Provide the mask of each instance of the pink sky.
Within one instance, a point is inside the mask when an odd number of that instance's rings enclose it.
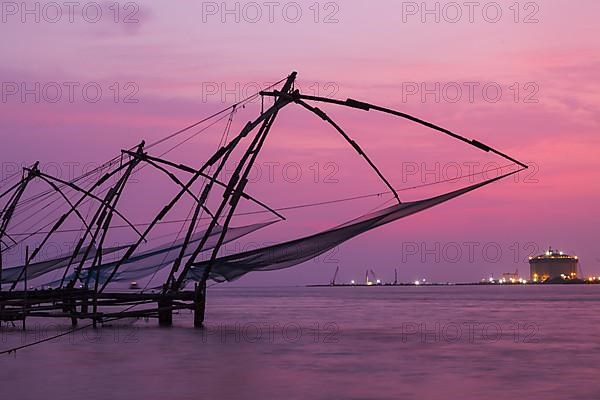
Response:
[[[79,14],[71,24],[66,13],[58,23],[35,22],[31,16],[23,24],[20,14],[5,13],[0,28],[0,75],[5,89],[9,83],[96,82],[103,88],[102,100],[91,105],[76,92],[75,102],[22,101],[17,93],[2,99],[0,124],[2,175],[16,163],[41,161],[43,165],[105,161],[145,138],[149,143],[222,107],[221,94],[206,94],[207,87],[222,86],[232,89],[277,81],[293,70],[299,71],[299,86],[304,92],[326,94],[334,87],[336,97],[361,99],[411,113],[503,150],[516,158],[535,165],[535,171],[486,188],[432,210],[371,232],[342,246],[330,260],[318,260],[290,270],[244,278],[242,284],[278,284],[326,282],[339,264],[341,280],[362,279],[365,269],[375,269],[385,280],[392,280],[394,267],[398,267],[400,279],[473,280],[507,271],[528,271],[526,259],[534,245],[540,252],[549,245],[580,255],[584,274],[600,275],[600,252],[597,241],[599,223],[600,177],[600,81],[599,2],[590,0],[575,1],[544,0],[535,7],[521,3],[518,24],[510,1],[498,1],[504,15],[498,23],[487,22],[478,7],[471,24],[465,14],[456,24],[446,20],[421,22],[420,14],[403,17],[403,2],[393,1],[319,3],[319,23],[314,22],[313,1],[299,2],[303,17],[296,23],[286,22],[278,6],[271,24],[266,14],[256,23],[230,18],[223,23],[220,15],[203,15],[202,1],[138,2],[137,24],[114,23],[109,3],[104,4],[102,21],[89,23]],[[294,185],[276,176],[274,184],[263,179],[248,190],[274,206],[383,191],[384,187],[332,131],[297,109],[283,114],[260,162],[299,163],[304,178]],[[379,116],[327,107],[398,187],[420,183],[420,176],[403,177],[408,162],[432,170],[436,163],[505,162],[410,124]],[[364,203],[337,210],[318,209],[297,219],[293,228],[280,228],[293,235],[327,227],[366,211],[378,203]],[[432,94],[422,102],[419,95],[403,96],[403,91],[415,84],[433,87],[438,84],[478,82],[473,102],[465,95],[455,104],[444,95],[437,103]],[[126,82],[135,82],[137,104],[114,103],[109,87],[116,81],[124,96]],[[173,157],[198,165],[204,142],[195,140]],[[502,99],[494,103],[485,100],[480,87],[490,83],[502,87]],[[434,250],[441,258],[425,253],[402,255],[407,243]],[[335,163],[337,183],[323,182],[328,162]],[[501,248],[501,259],[492,263],[482,248]],[[450,262],[456,243],[463,253],[458,262]],[[323,23],[324,17],[334,10],[337,23]],[[317,163],[320,174],[315,184],[310,167]],[[467,253],[470,242],[478,243],[472,260]],[[522,22],[531,12],[537,23]],[[239,99],[230,94],[225,99],[227,104]],[[130,10],[121,10],[121,20]],[[525,102],[529,94],[536,102]]]

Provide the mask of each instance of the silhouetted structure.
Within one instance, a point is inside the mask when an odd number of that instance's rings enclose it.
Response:
[[[274,101],[236,135],[220,144],[216,152],[198,168],[149,154],[149,149],[184,132],[228,115],[227,134],[237,108],[246,104],[246,99],[148,146],[143,142],[92,171],[70,181],[55,177],[41,171],[37,164],[23,170],[24,175],[0,194],[4,205],[0,212],[0,321],[14,321],[34,317],[70,318],[74,325],[81,319],[89,319],[94,324],[124,317],[154,317],[164,326],[171,326],[173,310],[193,309],[195,326],[203,326],[207,281],[230,281],[252,271],[265,271],[291,267],[311,259],[360,234],[450,200],[527,168],[524,164],[476,140],[471,140],[428,122],[394,110],[350,99],[339,100],[301,94],[294,86],[296,76],[294,72],[271,87],[282,84],[281,90],[261,92],[251,97],[270,98]],[[396,204],[370,213],[333,228],[305,237],[229,256],[218,256],[224,244],[286,218],[282,214],[246,192],[248,177],[280,110],[292,104],[296,104],[329,124],[366,162],[394,196]],[[495,153],[516,164],[520,168],[485,181],[435,197],[411,202],[401,202],[396,190],[354,140],[323,111],[307,102],[321,102],[364,111],[371,110],[410,120],[487,152]],[[121,198],[134,173],[142,167],[149,167],[165,176],[177,189],[176,193],[151,220],[142,224],[133,224],[121,210]],[[68,211],[56,215],[48,212],[49,223],[45,222],[33,232],[13,232],[11,223],[16,215],[50,195],[59,195]],[[193,201],[189,217],[181,223],[182,240],[177,236],[169,243],[146,250],[141,249],[152,232],[184,197]],[[82,232],[72,252],[50,259],[40,260],[41,251],[54,235],[65,231],[66,220],[78,222]],[[134,294],[107,290],[111,283],[133,281],[152,276],[162,269],[170,272],[157,291],[148,292],[145,287]],[[241,201],[251,201],[273,216],[271,221],[234,227],[231,222]],[[43,237],[31,252],[27,251],[23,265],[3,267],[3,253],[34,235]],[[120,246],[106,246],[107,238],[115,228],[116,218],[137,237],[133,242]],[[46,282],[38,289],[32,291],[26,282],[60,271],[60,279]],[[49,185],[49,191],[30,197],[23,196],[33,180]],[[209,224],[200,230],[199,222],[205,216]],[[115,262],[107,260],[108,255],[121,254]],[[194,282],[194,290],[184,290],[188,282]],[[233,170],[224,168],[228,162],[234,164]],[[240,158],[231,157],[235,149]],[[194,183],[201,187],[192,191]],[[15,290],[21,282],[23,290]]]

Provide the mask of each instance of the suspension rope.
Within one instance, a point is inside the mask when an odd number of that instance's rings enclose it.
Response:
[[[207,130],[232,114],[241,105],[243,106],[261,95],[256,93],[208,117],[175,132],[164,138],[152,143],[145,148],[148,149],[156,146],[178,136],[202,123],[214,118],[220,116],[217,120],[197,131],[190,136],[160,154],[160,158]],[[121,155],[120,155],[76,178],[68,183],[78,182],[83,179],[90,181],[94,178],[94,174],[105,168],[109,168],[121,162]],[[56,191],[47,191],[23,200],[18,206],[23,206],[36,200],[39,200],[25,210],[20,210],[19,214],[30,210],[49,197],[56,195]],[[28,230],[37,225],[64,205],[61,204],[43,216],[30,226]],[[32,213],[23,220],[18,222],[15,226],[19,226],[24,222],[40,214],[39,213]],[[46,228],[58,220],[58,217],[39,229],[35,234],[41,233]],[[38,211],[43,211],[55,203],[55,201],[50,201]],[[148,165],[144,164],[133,170],[132,175],[140,171]],[[288,78],[285,78],[272,84],[267,88],[272,88]],[[227,133],[231,126],[231,116],[228,123]],[[61,189],[66,186],[70,190],[74,190],[66,185],[58,185]],[[84,204],[92,199],[86,199],[81,203]],[[99,192],[101,194],[110,188],[106,188]],[[231,110],[230,114],[224,114],[227,110]]]
[[[216,149],[220,148],[227,139],[226,139],[229,133],[234,115],[236,111],[236,106],[234,105],[231,109],[228,120],[223,133]],[[154,272],[144,287],[141,292],[143,293],[148,287],[155,277],[159,270],[157,268]],[[180,228],[178,232],[175,236],[173,240],[172,245],[178,240],[184,230],[185,224],[181,224]],[[191,221],[190,217],[194,210],[198,205],[194,203],[190,208],[186,217],[186,221]],[[204,207],[201,210],[194,229],[195,230],[203,217],[204,211]],[[201,187],[198,191],[198,197],[202,193],[207,181],[206,177],[202,183]],[[210,176],[211,171],[213,166],[211,165],[208,170],[207,177]],[[163,257],[163,264],[169,254],[168,253]],[[189,138],[185,140],[192,139]],[[164,154],[160,156],[161,158]],[[185,249],[180,250],[184,251]]]
[[[289,206],[274,208],[275,211],[286,211],[330,205],[377,197],[392,194],[391,190],[380,192],[322,201],[318,202],[304,203]],[[506,168],[511,167],[518,164],[509,164],[483,171],[459,176],[442,180],[408,187],[398,188],[394,189],[398,192],[402,192],[438,185],[445,183],[455,182],[462,179],[504,170]],[[269,213],[269,210],[259,210],[257,211],[252,211],[236,213],[235,216],[245,216]],[[188,222],[190,219],[177,219],[157,222],[157,224],[176,224]],[[35,234],[43,234],[49,232],[43,232],[38,231],[31,233],[23,233],[13,234],[14,237]],[[58,232],[78,232],[84,230],[81,228],[74,228],[55,231]],[[112,226],[112,228],[126,228],[130,225],[121,224]],[[151,225],[148,223],[132,224],[137,227],[141,227]],[[212,219],[205,216],[202,220]]]
[[[146,146],[146,149],[150,149],[182,134],[193,128],[218,116],[230,110],[235,107],[246,104],[252,101],[256,98],[260,96],[260,92],[258,92],[249,96],[230,106],[215,113],[210,116],[187,126],[173,133]],[[111,167],[120,160],[120,155],[119,155],[91,170],[69,181],[69,183],[76,183],[102,169]],[[55,193],[53,190],[48,190],[19,202],[21,206],[26,205],[30,202]],[[283,82],[288,78],[286,77],[268,86],[266,90],[270,89]],[[131,151],[135,150],[136,145],[128,149]],[[166,151],[168,152],[174,149],[173,148]],[[62,185],[58,187],[62,189]]]

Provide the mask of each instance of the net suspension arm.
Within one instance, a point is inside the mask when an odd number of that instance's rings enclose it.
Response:
[[[83,193],[88,196],[98,201],[107,207],[106,201],[100,198],[94,194],[90,191],[82,188],[72,183],[50,175],[46,174],[42,172],[39,172],[40,175],[52,180],[68,186],[77,191]],[[116,214],[128,225],[135,231],[137,235],[141,237],[141,232],[120,212],[116,209],[112,208],[108,203],[108,207]]]
[[[14,191],[13,190],[19,187],[23,182],[26,178],[27,177],[23,177],[23,178],[13,185],[7,189],[1,194],[0,195],[0,199],[1,199],[10,193]],[[3,211],[0,211],[0,217],[1,217],[5,214],[5,210],[1,210]]]
[[[0,230],[0,241],[4,235],[11,241],[12,241],[14,245],[17,245],[18,243],[12,236],[8,234],[7,229],[15,209],[14,205],[18,202],[20,195],[20,190],[17,190],[11,197],[7,203],[2,213],[0,213],[1,217]]]
[[[28,171],[33,178],[37,177],[48,184],[51,188],[61,195],[62,198],[66,201],[70,208],[68,213],[62,215],[50,231],[36,247],[26,260],[26,264],[29,264],[37,255],[55,231],[64,223],[71,212],[74,212],[82,222],[87,229],[91,229],[91,228],[86,221],[77,208],[58,186],[52,181],[43,176],[39,175],[39,170],[37,168],[29,170]],[[10,290],[14,290],[18,282],[22,277],[25,270],[23,269],[12,284]]]
[[[139,160],[133,159],[128,163],[126,163],[127,167],[125,171],[114,186],[109,188],[100,206],[95,213],[93,220],[93,225],[97,225],[93,235],[90,228],[85,234],[79,244],[83,245],[83,241],[88,234],[91,234],[91,238],[90,243],[87,247],[83,256],[75,269],[73,277],[66,286],[69,288],[73,288],[80,277],[84,266],[94,243],[98,242],[97,248],[92,263],[92,267],[98,261],[98,257],[101,257],[103,243],[108,232],[109,226],[114,212],[116,212],[116,205],[124,187],[134,168],[139,164]],[[143,150],[144,142],[142,141],[138,146],[138,151]],[[101,230],[103,231],[99,241],[97,240]],[[78,254],[74,253],[71,260]],[[89,284],[89,275],[86,281]]]
[[[180,264],[185,254],[185,252],[196,226],[197,220],[200,214],[200,210],[204,210],[212,219],[216,217],[205,204],[208,196],[208,192],[205,187],[199,199],[185,184],[184,184],[172,173],[160,164],[172,165],[174,163],[165,163],[162,159],[149,156],[145,153],[138,153],[134,155],[152,166],[163,172],[168,176],[194,199],[196,203],[194,209],[194,213],[191,220],[181,249],[177,258],[172,266],[172,270],[176,271]],[[167,286],[172,278],[172,274],[170,274],[167,280]],[[201,177],[205,174],[201,173]]]
[[[20,181],[16,187],[16,191],[11,196],[8,203],[4,208],[0,225],[0,240],[3,236],[7,237],[16,244],[18,243],[6,233],[6,231],[11,220],[17,204],[18,204],[27,186],[32,179],[31,173],[27,173]],[[0,282],[2,281],[3,258],[1,244],[0,245]],[[32,168],[37,169],[40,162],[36,162]],[[0,284],[0,292],[2,289],[1,282]]]
[[[257,155],[269,129],[276,116],[276,113],[263,121],[262,126],[242,158],[232,176],[229,183],[229,188],[226,192],[217,212],[218,218],[223,213],[228,203],[230,207],[224,223],[217,242],[211,253],[210,264],[214,262],[226,235],[232,216],[241,197],[239,193],[243,192],[244,187],[247,182],[247,176]],[[197,247],[186,263],[182,271],[170,289],[175,291],[181,288],[190,269],[203,248],[212,231],[216,225],[216,219],[212,220],[202,240]],[[202,287],[206,284],[210,268],[207,268],[201,282]],[[242,172],[243,167],[248,162],[246,169]],[[250,157],[250,162],[247,161]]]
[[[137,158],[141,161],[143,161],[160,171],[167,175],[171,181],[172,181],[185,191],[196,203],[201,204],[201,207],[212,217],[212,213],[205,205],[200,203],[200,199],[193,193],[191,191],[179,178],[148,156],[142,153],[134,153],[123,149],[123,153],[130,155]]]
[[[93,304],[93,313],[97,314],[97,295],[99,286],[100,274],[100,269],[99,267],[102,263],[102,252],[105,240],[110,228],[113,215],[113,210],[116,209],[117,204],[123,192],[127,182],[132,173],[135,168],[141,161],[136,159],[133,163],[130,164],[123,175],[119,180],[112,195],[111,194],[112,207],[106,215],[102,225],[103,232],[99,243],[97,251],[92,262],[91,267],[98,266],[96,273],[94,285],[94,292],[95,294]],[[143,140],[138,146],[135,154],[143,154],[143,150],[145,143]],[[86,281],[86,286],[88,285],[92,275],[88,273]],[[98,224],[98,229],[100,229],[100,224]]]
[[[103,292],[108,284],[116,274],[123,263],[132,256],[137,249],[155,227],[171,210],[192,185],[201,177],[201,171],[203,171],[214,163],[218,161],[217,157],[214,156],[206,162],[188,181],[185,185],[171,200],[154,218],[146,228],[139,239],[129,247],[121,259],[116,264],[108,278],[99,290],[100,293]],[[228,148],[222,147],[215,154],[219,154],[219,158],[222,155],[231,151],[233,147]]]
[[[0,229],[0,237],[5,236],[9,238],[15,245],[18,244],[7,232],[8,226],[18,205],[21,198],[24,193],[27,186],[32,178],[29,173],[23,175],[23,178],[18,183],[14,185],[7,191],[3,195],[10,193],[10,191],[16,189],[12,194],[0,214],[1,218]],[[37,168],[40,162],[36,162],[32,168]],[[23,172],[27,171],[24,167]]]
[[[247,177],[257,157],[260,150],[263,146],[268,134],[275,119],[276,115],[274,115],[270,121],[265,121],[266,126],[265,128],[265,132],[262,136],[256,150],[252,152],[252,158],[248,165],[243,178],[240,183],[239,192],[243,192],[243,190],[248,181]],[[217,246],[213,250],[209,264],[203,273],[202,281],[204,285],[208,279],[213,266],[218,255],[217,249],[223,244],[225,237],[225,229],[221,234]],[[230,211],[224,224],[226,228],[228,227],[234,214],[235,210],[240,198],[239,193],[238,195],[234,195],[231,201],[232,207],[231,205]]]
[[[47,233],[45,237],[42,241],[42,244],[55,232],[59,229],[71,213],[79,210],[77,208],[88,196],[84,193],[75,204],[70,204],[71,208],[57,220],[51,229]],[[94,190],[108,179],[113,175],[120,171],[121,168],[119,168],[114,171],[106,174],[91,187],[88,191],[92,192]],[[89,230],[92,228],[84,222],[84,226]],[[52,186],[54,182],[47,180],[48,183]],[[125,163],[123,167],[127,166],[130,163]]]
[[[61,196],[69,206],[71,211],[75,213],[82,222],[85,227],[89,227],[85,219],[74,204],[72,202],[56,184],[49,179],[43,176],[37,174],[37,172],[34,172],[35,176],[38,176],[42,180],[52,187],[55,191],[61,195]],[[34,258],[37,253],[34,249],[30,258],[30,262]]]
[[[91,221],[91,222],[78,242],[64,271],[59,286],[62,287],[72,264],[82,248],[87,236],[91,234],[92,227],[101,214],[102,207],[99,207],[96,211],[94,216]],[[133,159],[126,162],[120,165],[112,171],[106,173],[86,191],[91,193],[103,184],[109,179],[116,174],[133,163]],[[89,196],[84,192],[75,205],[76,208]],[[101,204],[103,204],[103,200],[99,200]],[[66,214],[68,215],[71,211]]]
[[[184,188],[188,189],[199,179],[207,168],[213,165],[226,155],[231,153],[238,144],[244,138],[263,120],[275,112],[275,108],[272,107],[261,115],[258,119],[253,122],[248,122],[239,134],[227,144],[219,148],[187,182]],[[159,213],[147,227],[138,241],[131,246],[115,266],[108,278],[99,290],[100,293],[103,292],[110,281],[113,278],[124,261],[131,257],[140,244],[162,218],[167,215],[174,206],[181,198],[186,191],[182,188],[173,198]]]
[[[202,238],[191,255],[190,260],[195,258],[199,255],[208,239],[212,234],[214,228],[218,225],[218,221],[230,195],[231,195],[233,186],[237,180],[237,168],[225,188],[222,201],[220,205],[208,226]],[[176,279],[176,275],[182,262],[184,257],[185,249],[189,243],[193,231],[193,227],[199,215],[198,209],[196,209],[187,233],[185,240],[185,247],[182,247],[180,254],[173,265],[164,288],[166,292],[171,285],[173,290],[180,285]],[[202,194],[203,201],[207,200],[217,176],[219,175],[226,164],[231,153],[229,151],[221,160],[209,182],[205,187]],[[189,261],[184,266],[184,271],[190,268]]]
[[[172,265],[171,270],[163,287],[163,292],[166,292],[169,288],[176,280],[175,276],[185,256],[186,250],[189,244],[197,222],[200,215],[200,207],[196,206],[185,237],[183,245],[181,248],[178,256]],[[232,153],[230,150],[220,159],[216,169],[212,174],[212,177],[207,175],[209,180],[208,184],[204,186],[201,196],[201,200],[202,204],[206,202],[217,179]],[[212,216],[212,218],[208,228],[205,232],[198,247],[196,248],[201,249],[211,235],[214,227],[218,225],[218,220],[222,209],[218,209],[217,214]],[[225,185],[225,189],[224,198],[228,195],[229,186]]]
[[[216,224],[217,220],[220,216],[229,201],[231,207],[216,245],[213,249],[211,260],[214,260],[220,248],[227,230],[229,222],[234,212],[241,195],[247,182],[247,176],[252,165],[269,130],[271,125],[280,109],[290,104],[292,100],[286,96],[277,98],[272,106],[265,111],[257,118],[253,122],[249,122],[244,130],[248,129],[248,133],[258,126],[262,125],[258,132],[237,166],[229,181],[220,206],[216,213],[217,218],[213,218],[203,238],[187,261],[182,271],[172,286],[170,290],[177,290],[182,286],[189,271],[204,246]],[[292,89],[297,73],[293,71],[288,77],[281,90],[282,93],[287,93]],[[252,153],[251,161],[240,179],[240,174],[246,162]],[[203,279],[200,285],[205,286],[207,279]],[[204,276],[209,277],[206,269]]]
[[[401,112],[388,108],[348,98],[345,100],[333,99],[319,96],[305,95],[296,91],[291,95],[296,99],[321,102],[368,111],[373,110],[406,119],[445,134],[475,147],[486,152],[491,152],[500,156],[512,162],[517,164],[523,168],[528,169],[527,165],[494,148],[473,139],[472,140],[439,126],[409,114]],[[282,93],[275,91],[261,91],[260,94],[264,96],[282,96]]]
[[[366,160],[369,165],[390,190],[393,194],[399,204],[401,204],[399,196],[396,190],[362,149],[358,144],[358,143],[351,139],[345,131],[323,111],[318,108],[312,106],[297,98],[295,102],[324,120],[334,127],[343,138],[356,150],[358,154]]]
[[[190,166],[183,164],[179,163],[175,163],[167,160],[145,154],[142,156],[145,161],[149,161],[148,160],[167,165],[182,171],[193,174],[199,171]],[[272,213],[276,216],[282,220],[286,220],[285,216],[284,216],[263,202],[257,199],[249,194],[245,192],[242,193],[242,197],[260,206],[266,210]],[[211,180],[217,185],[224,188],[227,188],[227,185],[218,179],[202,172],[200,172],[201,176],[206,179]],[[129,151],[123,151],[129,154],[136,154]],[[198,199],[194,196],[198,202],[201,199]],[[209,215],[213,215],[209,213]]]
[[[111,172],[107,172],[89,188],[88,187],[87,191],[92,192],[108,180],[112,176],[119,172],[119,171],[127,166],[131,161],[127,161],[129,162],[123,164]],[[89,197],[84,193],[77,202],[73,206],[78,207]],[[70,209],[62,218],[67,218],[74,209]],[[35,234],[40,232],[38,231],[31,234],[26,238],[28,238]],[[49,226],[51,224],[47,224],[45,227]],[[60,186],[65,187],[65,184]]]

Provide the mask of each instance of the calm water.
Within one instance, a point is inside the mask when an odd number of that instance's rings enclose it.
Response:
[[[71,399],[384,399],[600,399],[600,286],[555,287],[455,287],[214,289],[210,290],[207,317],[208,329],[202,331],[191,328],[191,314],[176,315],[174,328],[158,328],[155,321],[127,321],[95,331],[85,330],[0,359],[0,385],[3,398],[34,399],[46,398]],[[68,327],[31,320],[28,334],[4,329],[0,342],[3,348],[44,337]]]

